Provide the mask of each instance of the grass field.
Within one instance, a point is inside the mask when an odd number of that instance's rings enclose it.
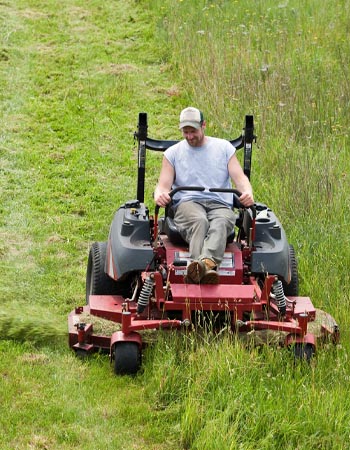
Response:
[[[350,82],[349,1],[291,0],[279,3],[274,1],[132,0],[102,2],[98,0],[5,0],[0,3],[0,304],[0,449],[262,449],[301,450],[350,448],[349,338],[350,246],[348,219],[350,211],[349,148]],[[301,294],[310,296],[317,307],[329,311],[341,325],[341,346],[321,349],[311,367],[295,367],[287,351],[246,349],[228,336],[163,336],[145,352],[143,372],[135,377],[115,377],[107,356],[97,355],[86,361],[77,360],[67,346],[66,314],[84,302],[87,255],[92,242],[106,239],[113,212],[127,199],[135,198],[137,157],[133,137],[139,111],[147,111],[151,137],[178,139],[177,121],[180,108],[191,104],[205,111],[209,133],[232,139],[240,134],[245,114],[254,114],[258,139],[253,158],[252,182],[256,199],[269,205],[278,214],[298,255]],[[161,155],[148,156],[146,202],[153,208],[152,194],[160,166]]]

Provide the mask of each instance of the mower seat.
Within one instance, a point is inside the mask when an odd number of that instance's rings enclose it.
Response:
[[[168,216],[166,218],[165,216],[164,226],[164,230],[165,234],[166,234],[171,242],[175,245],[186,246],[188,245],[181,235],[180,232],[175,225],[174,220]]]

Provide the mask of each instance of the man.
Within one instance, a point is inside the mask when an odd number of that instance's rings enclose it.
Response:
[[[248,207],[254,204],[252,188],[235,154],[236,149],[226,140],[210,137],[205,135],[206,124],[202,112],[195,108],[189,107],[181,111],[179,128],[182,132],[184,139],[165,151],[158,183],[156,187],[154,197],[157,205],[164,207],[171,201],[169,191],[179,186],[204,186],[206,191],[179,191],[173,198],[173,202],[175,211],[174,222],[184,239],[189,245],[189,250],[192,261],[188,266],[185,281],[189,283],[199,283],[216,284],[220,281],[216,270],[223,258],[226,246],[227,237],[234,228],[236,217],[232,209],[232,193],[219,193],[209,192],[208,188],[232,188],[231,179],[241,194],[239,200],[244,206]]]

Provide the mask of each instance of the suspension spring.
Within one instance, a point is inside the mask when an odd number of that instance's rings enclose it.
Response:
[[[282,284],[281,280],[276,280],[273,284],[272,288],[275,295],[276,301],[277,306],[281,315],[284,316],[286,313],[286,299],[283,288],[283,284]]]
[[[137,314],[141,314],[148,305],[153,289],[155,283],[153,277],[149,276],[145,279],[145,281],[143,285],[138,299],[137,308]]]

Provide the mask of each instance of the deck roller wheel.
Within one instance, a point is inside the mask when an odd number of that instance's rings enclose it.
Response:
[[[131,375],[136,374],[139,370],[141,366],[141,352],[140,347],[137,343],[133,342],[119,342],[114,345],[114,370],[116,375]]]
[[[304,361],[308,363],[310,363],[315,354],[315,348],[314,344],[297,342],[293,346],[294,357],[296,362],[299,361]]]

